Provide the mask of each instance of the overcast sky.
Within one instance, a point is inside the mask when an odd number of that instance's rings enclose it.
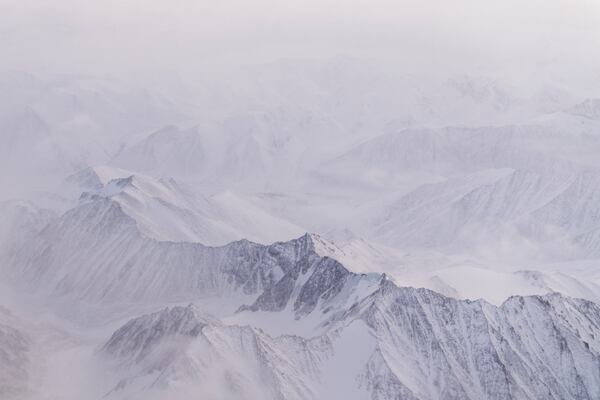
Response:
[[[321,57],[339,54],[396,58],[405,65],[466,66],[494,66],[507,69],[554,67],[574,74],[589,73],[598,65],[600,42],[600,0],[354,0],[350,1],[318,0],[289,1],[255,0],[196,1],[192,0],[0,0],[0,42],[4,67],[32,71],[94,73],[129,73],[142,70],[159,71],[193,70],[199,65],[217,60],[250,62],[289,57]]]

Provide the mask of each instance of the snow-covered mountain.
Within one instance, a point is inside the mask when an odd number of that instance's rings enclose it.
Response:
[[[355,275],[334,259],[318,256],[312,236],[266,246],[241,241],[218,249],[195,244],[161,242],[143,237],[135,224],[102,197],[77,207],[44,229],[28,249],[10,260],[9,278],[16,287],[27,287],[32,293],[43,292],[55,307],[60,298],[78,308],[120,306],[121,318],[155,304],[192,301],[209,306],[214,318],[193,307],[175,307],[133,319],[115,331],[88,361],[106,372],[104,394],[116,399],[143,396],[169,398],[199,393],[215,398],[244,397],[315,399],[347,391],[349,398],[393,399],[399,396],[420,399],[454,398],[459,399],[571,398],[594,399],[600,392],[598,370],[600,345],[595,334],[600,324],[600,310],[596,304],[559,295],[512,297],[498,308],[484,301],[458,301],[425,289],[399,287],[384,275]],[[119,314],[88,316],[93,325]],[[81,220],[91,220],[87,230],[81,230]],[[92,251],[96,249],[109,257],[103,259]],[[283,318],[288,322],[281,327],[276,324]]]
[[[26,73],[1,73],[0,78],[0,136],[0,166],[3,171],[0,178],[3,187],[2,200],[17,196],[22,197],[32,190],[53,190],[55,186],[65,175],[88,166],[108,162],[130,135],[140,134],[159,127],[167,121],[174,123],[185,120],[185,111],[175,106],[169,99],[154,92],[130,86],[114,80],[77,76],[63,76],[41,77]],[[18,170],[18,175],[8,172]]]
[[[479,72],[413,73],[346,56],[325,60],[285,60],[224,70],[188,81],[177,78],[143,89],[112,79],[81,76],[38,76],[16,73],[0,75],[0,304],[0,339],[0,398],[25,400],[80,399],[362,399],[382,400],[497,399],[600,399],[600,185],[598,96],[593,87],[578,91],[558,80],[539,77],[526,85],[503,76]]]
[[[244,94],[268,91],[259,101],[241,102],[226,110],[214,103],[224,113],[221,121],[213,118],[188,127],[171,125],[149,134],[119,136],[126,144],[107,161],[110,166],[92,166],[70,175],[67,198],[99,196],[116,201],[148,237],[163,240],[200,242],[209,245],[221,245],[244,238],[261,243],[290,239],[310,230],[337,241],[339,231],[349,230],[358,243],[363,240],[379,250],[356,262],[344,257],[346,265],[360,265],[359,271],[385,270],[396,277],[400,269],[419,271],[429,253],[442,251],[437,266],[415,280],[404,274],[403,282],[451,292],[472,293],[448,284],[442,277],[450,266],[467,271],[474,264],[480,273],[509,273],[514,283],[514,273],[523,270],[586,281],[582,275],[572,276],[570,271],[548,271],[539,265],[595,257],[598,247],[597,228],[592,219],[595,190],[592,181],[597,172],[598,135],[593,120],[558,102],[552,113],[539,115],[526,123],[473,127],[464,126],[407,128],[392,122],[386,125],[356,122],[365,129],[353,130],[338,121],[349,121],[350,114],[334,104],[328,97],[347,89],[347,79],[365,82],[364,91],[381,91],[372,98],[384,103],[393,95],[375,84],[380,79],[391,82],[387,73],[380,77],[367,66],[357,67],[355,61],[338,59],[329,67],[275,64],[261,71],[252,69],[244,76],[262,76],[257,82],[247,81],[232,89]],[[452,93],[480,102],[506,102],[517,109],[525,103],[509,100],[510,84],[501,90],[493,80],[461,76],[444,82]],[[316,111],[308,106],[318,89],[325,92],[319,119],[291,117]],[[566,197],[577,195],[577,181],[587,193],[576,203]],[[274,113],[270,108],[274,100],[285,102],[281,113]],[[48,200],[32,199],[40,208],[48,207]],[[410,261],[398,259],[397,254],[411,253]],[[65,212],[65,199],[55,212]],[[399,80],[407,84],[417,77],[406,77]],[[356,112],[353,118],[360,118],[364,110]],[[290,75],[296,78],[292,91]],[[277,75],[276,88],[270,78]],[[332,84],[332,75],[341,82]],[[535,292],[530,283],[523,284]]]
[[[498,308],[483,302],[462,302],[446,298],[431,291],[397,287],[384,278],[377,290],[334,319],[326,333],[309,339],[287,335],[275,337],[251,327],[227,326],[199,315],[193,307],[176,307],[133,319],[116,331],[102,348],[101,355],[117,365],[131,378],[119,382],[119,386],[109,394],[113,397],[158,391],[165,393],[192,393],[194,387],[215,390],[213,386],[225,386],[233,397],[253,398],[260,393],[263,398],[314,399],[344,393],[345,398],[367,398],[464,399],[593,398],[598,395],[598,343],[593,335],[600,318],[598,307],[592,303],[568,299],[555,295],[543,297],[514,297]]]
[[[222,245],[243,238],[263,243],[270,243],[280,239],[290,239],[304,233],[301,228],[285,220],[275,217],[243,197],[229,190],[206,195],[185,184],[180,184],[172,178],[156,178],[113,167],[100,166],[84,170],[68,178],[74,189],[90,189],[79,196],[79,202],[83,203],[101,198],[116,204],[128,217],[132,218],[145,236],[160,240],[195,242],[211,245]]]

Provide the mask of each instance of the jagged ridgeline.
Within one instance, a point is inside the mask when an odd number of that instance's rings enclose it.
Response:
[[[102,197],[92,197],[53,220],[39,233],[31,233],[27,243],[10,251],[2,274],[16,287],[46,299],[49,306],[81,323],[92,325],[120,324],[86,360],[108,376],[97,391],[107,398],[184,398],[195,393],[209,398],[318,399],[328,398],[387,399],[600,399],[600,307],[594,303],[553,294],[542,296],[512,297],[498,307],[483,301],[460,301],[423,289],[398,286],[384,275],[352,273],[336,260],[318,255],[311,235],[267,246],[241,240],[218,248],[192,243],[160,241],[144,234],[116,201]],[[19,346],[35,346],[35,337],[22,339],[3,325],[2,332],[15,338],[1,345],[18,352]]]

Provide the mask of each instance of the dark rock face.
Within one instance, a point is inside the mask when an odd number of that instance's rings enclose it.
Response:
[[[335,260],[326,257],[321,258],[311,250],[304,258],[299,260],[279,281],[266,289],[251,306],[244,306],[239,310],[266,311],[280,311],[284,309],[293,301],[293,310],[297,318],[307,315],[314,311],[320,301],[325,302],[332,299],[341,292],[347,282],[347,278],[353,274]]]
[[[315,308],[320,300],[328,300],[339,294],[345,285],[348,277],[352,274],[338,262],[329,258],[321,258],[315,265],[312,273],[306,282],[302,287],[294,303],[294,309],[298,316],[306,315],[312,312]]]

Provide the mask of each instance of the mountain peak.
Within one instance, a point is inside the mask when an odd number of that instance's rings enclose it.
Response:
[[[160,311],[132,319],[114,333],[102,349],[104,353],[117,357],[130,357],[140,360],[147,356],[157,344],[168,337],[174,337],[195,338],[199,334],[203,327],[209,324],[221,324],[214,317],[203,315],[191,304],[185,307],[181,306],[167,307]]]

